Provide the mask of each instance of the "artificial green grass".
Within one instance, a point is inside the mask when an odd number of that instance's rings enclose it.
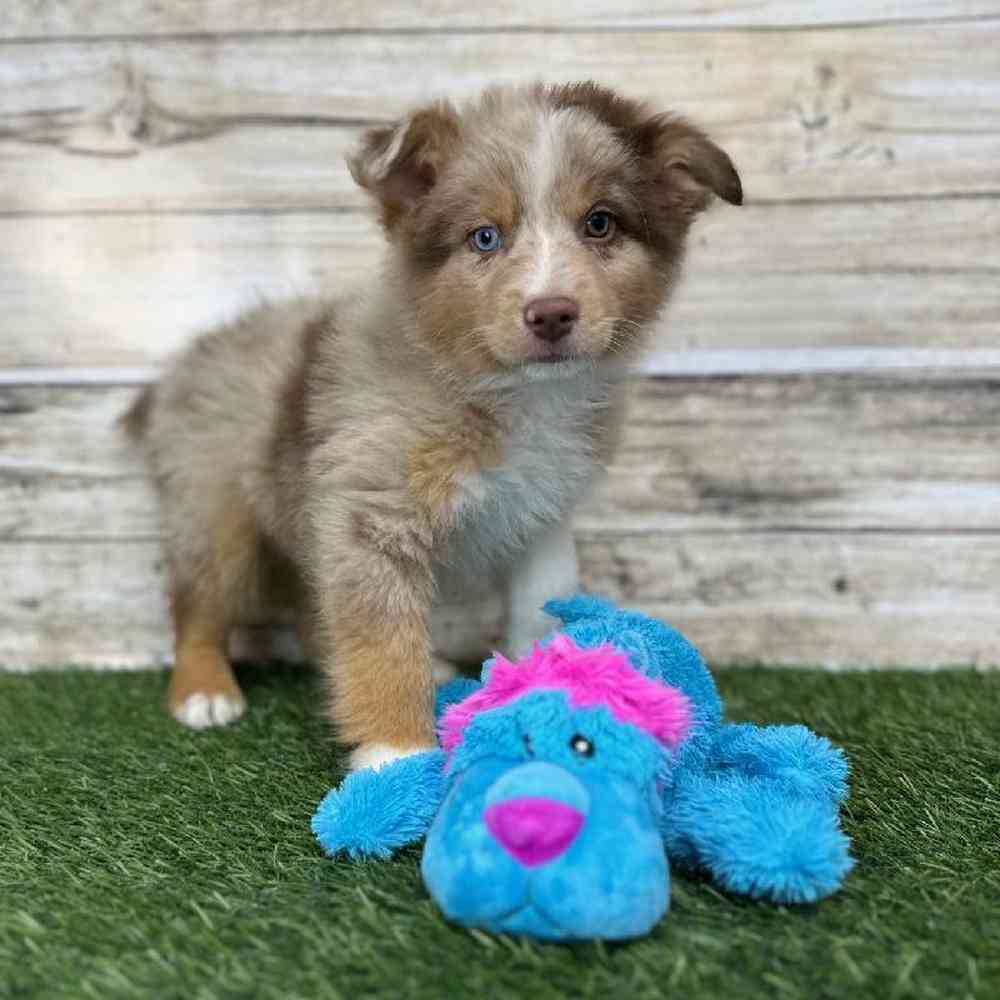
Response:
[[[389,863],[334,862],[320,855],[308,829],[316,802],[341,773],[316,711],[316,688],[307,671],[260,668],[242,672],[251,708],[246,720],[227,730],[191,734],[162,714],[163,674],[0,676],[0,997],[304,998],[575,997],[791,998],[996,997],[1000,986],[1000,674],[831,674],[754,669],[718,674],[731,718],[804,722],[846,748],[852,764],[852,792],[845,819],[859,864],[841,894],[816,906],[783,909],[728,897],[697,877],[675,877],[671,913],[650,938],[626,945],[543,946],[449,927],[422,890],[416,848]]]

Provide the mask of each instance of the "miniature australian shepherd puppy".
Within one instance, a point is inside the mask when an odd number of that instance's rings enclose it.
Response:
[[[342,298],[267,306],[199,339],[133,404],[125,423],[144,448],[161,497],[176,653],[168,699],[174,717],[193,728],[225,724],[241,715],[245,704],[225,653],[228,629],[277,585],[292,595],[311,634],[306,644],[330,681],[329,713],[341,741],[354,745],[353,767],[374,766],[435,745],[430,619],[439,596],[460,594],[484,576],[501,574],[509,593],[508,654],[521,653],[545,630],[542,601],[577,589],[577,565],[567,516],[613,454],[622,418],[624,374],[677,278],[689,226],[715,195],[735,205],[742,201],[741,182],[728,156],[690,123],[594,85],[580,84],[491,90],[466,108],[438,102],[364,136],[349,164],[354,180],[374,198],[388,242],[383,266],[364,286]]]

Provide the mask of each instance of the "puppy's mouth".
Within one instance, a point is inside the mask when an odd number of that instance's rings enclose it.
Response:
[[[567,343],[544,344],[540,343],[532,344],[527,351],[523,363],[532,364],[557,364],[563,362],[580,360],[585,354],[569,343],[570,338],[566,338]]]

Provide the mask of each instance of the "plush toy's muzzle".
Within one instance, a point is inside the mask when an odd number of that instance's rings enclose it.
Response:
[[[538,762],[523,765],[508,772],[495,782],[486,795],[486,807],[483,818],[487,830],[515,861],[528,869],[551,862],[566,852],[583,828],[589,808],[589,796],[583,785],[567,771],[547,763]]]
[[[640,675],[611,646],[588,651],[558,637],[516,666],[498,657],[481,688],[446,711],[441,725],[442,744],[448,753],[449,789],[428,834],[422,869],[428,889],[450,918],[466,925],[551,939],[627,938],[646,934],[665,913],[669,896],[668,868],[659,824],[660,806],[657,783],[689,725],[689,702],[677,691]]]
[[[495,931],[550,939],[629,938],[647,933],[666,912],[669,896],[668,867],[652,801],[635,783],[594,768],[590,774],[574,775],[568,768],[540,760],[510,768],[510,762],[493,758],[478,761],[456,779],[428,834],[422,865],[424,882],[447,916],[458,922]]]

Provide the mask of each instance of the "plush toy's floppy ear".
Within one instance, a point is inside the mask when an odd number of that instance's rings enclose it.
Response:
[[[435,750],[399,759],[378,770],[366,769],[351,773],[340,785],[325,796],[312,819],[312,831],[323,848],[330,856],[344,853],[355,859],[369,857],[386,859],[397,849],[420,840],[427,832],[443,800],[445,785],[443,751]]]
[[[391,125],[374,128],[366,132],[357,150],[346,160],[354,180],[377,199],[383,224],[388,231],[431,190],[436,182],[441,168],[457,141],[459,130],[458,115],[450,104],[442,102],[426,107]]]

